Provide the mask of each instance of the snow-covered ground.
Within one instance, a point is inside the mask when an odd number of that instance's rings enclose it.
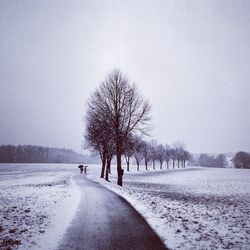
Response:
[[[98,182],[124,197],[140,212],[169,248],[178,249],[250,249],[250,171],[242,169],[223,169],[190,167],[186,169],[155,171],[135,171],[135,167],[130,167],[133,171],[124,175],[124,187],[116,186],[116,174],[114,169],[109,183],[99,178],[100,166],[91,165],[88,169],[88,177]],[[0,164],[0,249],[55,249],[67,227],[70,223],[77,209],[80,197],[79,191],[72,180],[72,175],[78,174],[79,170],[75,164]]]
[[[185,169],[169,170],[161,171],[135,172],[125,173],[124,178],[124,186],[120,187],[116,185],[116,176],[115,172],[110,177],[111,182],[109,183],[99,178],[99,173],[93,173],[88,175],[89,178],[98,182],[122,196],[132,204],[145,218],[151,226],[158,234],[169,248],[174,249],[250,249],[250,171],[242,169],[223,169],[209,168],[189,167]]]
[[[75,165],[57,164],[0,164],[0,249],[55,249],[65,230],[73,218],[80,199],[80,194],[71,177],[79,171]]]

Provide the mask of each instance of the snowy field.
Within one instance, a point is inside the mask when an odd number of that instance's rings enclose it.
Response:
[[[78,205],[80,197],[79,191],[71,179],[72,175],[78,173],[77,165],[55,164],[0,164],[0,249],[52,249],[56,248],[58,242],[62,236],[66,228],[72,220]]]
[[[97,174],[89,174],[88,177],[98,182],[124,197],[127,200],[140,212],[169,248],[174,249],[250,249],[250,170],[238,169],[223,169],[209,168],[189,167],[185,169],[181,169],[165,171],[151,171],[139,173],[135,171],[130,173],[125,172],[123,189],[116,185],[116,172],[110,177],[111,183],[101,180]]]
[[[242,169],[223,169],[190,167],[186,169],[163,171],[134,171],[135,167],[130,167],[133,171],[129,173],[125,171],[123,188],[116,185],[116,174],[114,169],[109,183],[99,178],[100,166],[90,165],[88,169],[88,177],[99,182],[124,197],[140,212],[169,248],[178,249],[250,249],[250,171]],[[0,164],[0,249],[55,249],[63,234],[73,218],[78,206],[80,195],[79,191],[72,180],[72,176],[79,173],[78,165],[70,164]]]

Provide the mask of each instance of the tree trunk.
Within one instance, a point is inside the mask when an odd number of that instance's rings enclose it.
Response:
[[[130,168],[129,163],[129,158],[128,156],[126,163],[127,161],[127,169],[128,173],[130,170],[129,166]]]
[[[153,160],[153,168],[155,171],[155,160]]]
[[[148,169],[148,164],[147,160],[145,160],[145,165],[147,171]]]
[[[175,167],[175,161],[173,159],[173,170]]]
[[[107,160],[102,160],[102,166],[100,178],[104,178],[105,169],[106,161]]]
[[[139,171],[139,163],[137,161],[137,171]]]
[[[123,171],[121,163],[121,154],[119,150],[118,149],[117,156],[117,176],[118,176],[117,180],[117,184],[121,186],[122,186],[123,182]]]
[[[167,169],[169,169],[169,161],[167,161]]]
[[[107,181],[109,181],[109,174],[111,166],[111,160],[107,160],[107,164],[106,168],[105,179]]]
[[[185,168],[186,161],[183,162],[183,167]]]
[[[160,168],[162,171],[162,164],[163,164],[161,160],[160,162]]]
[[[177,161],[178,169],[180,167],[179,164],[179,160]]]
[[[110,164],[109,168],[108,169],[110,175],[111,173],[111,163],[112,159],[111,159],[109,164]]]

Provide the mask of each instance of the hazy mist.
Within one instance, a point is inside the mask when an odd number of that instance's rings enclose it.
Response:
[[[0,2],[0,137],[0,144],[28,144],[71,148],[80,151],[84,125],[84,116],[86,100],[103,79],[108,71],[118,68],[127,73],[132,80],[136,82],[144,97],[150,100],[152,107],[153,138],[162,143],[172,143],[178,140],[183,141],[191,152],[226,152],[242,150],[250,151],[250,1],[208,1],[178,1],[174,0],[144,1],[72,1],[15,1],[8,0]]]

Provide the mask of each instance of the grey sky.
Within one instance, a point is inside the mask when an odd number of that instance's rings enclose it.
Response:
[[[152,137],[162,143],[172,143],[178,140],[184,141],[191,152],[225,152],[241,150],[250,151],[250,1],[229,0],[199,1],[158,0],[146,1],[139,0],[127,1],[61,1],[22,1],[0,0],[0,82],[1,86],[0,99],[0,144],[32,144],[72,148],[80,152],[84,124],[83,119],[86,100],[108,71],[114,68],[119,68],[130,76],[138,85],[143,95],[150,100],[152,106],[153,126]]]

